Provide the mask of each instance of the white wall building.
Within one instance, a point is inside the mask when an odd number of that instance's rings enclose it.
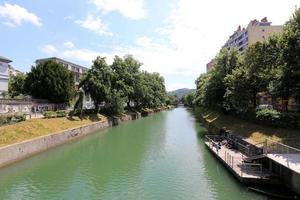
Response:
[[[9,73],[9,63],[13,62],[12,61],[4,57],[0,56],[0,96],[1,94],[1,97],[3,92],[7,92],[8,90]]]

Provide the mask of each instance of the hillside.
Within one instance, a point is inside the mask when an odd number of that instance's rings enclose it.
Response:
[[[182,89],[178,89],[173,91],[168,92],[168,95],[175,95],[179,98],[181,98],[187,94],[191,92],[195,91],[195,89],[181,88]]]

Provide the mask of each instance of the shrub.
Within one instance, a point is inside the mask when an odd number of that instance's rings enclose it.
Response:
[[[4,114],[0,115],[0,125],[4,125],[10,123],[12,119],[13,115],[11,114]]]
[[[1,114],[0,117],[0,126],[13,123],[24,121],[26,120],[26,114],[22,113],[10,113],[8,114]]]
[[[45,118],[53,118],[57,117],[57,113],[53,111],[45,111],[43,114]]]
[[[64,110],[60,110],[56,111],[57,118],[58,117],[66,117],[67,116],[67,112]]]
[[[278,122],[280,122],[280,115],[281,113],[273,109],[265,108],[262,109],[258,109],[256,112],[256,121],[257,119],[259,123],[260,122],[265,123],[271,125],[278,125]]]
[[[15,115],[14,113],[13,120],[13,121],[18,122],[25,121],[26,119],[26,114],[22,113],[16,113]]]

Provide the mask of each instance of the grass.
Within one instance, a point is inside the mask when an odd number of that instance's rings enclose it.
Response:
[[[298,130],[292,129],[278,128],[260,125],[255,123],[243,120],[237,118],[232,116],[219,113],[215,111],[204,109],[199,110],[207,122],[211,123],[219,128],[225,128],[230,131],[234,134],[239,135],[243,137],[248,141],[254,144],[264,142],[266,138],[285,143],[289,144],[292,141],[291,145],[300,148],[300,131]]]
[[[62,118],[40,119],[35,119],[29,120],[15,124],[6,126],[0,127],[0,147],[3,146],[19,142],[37,137],[60,131],[72,128],[89,124],[98,121],[107,119],[101,115],[87,115],[82,118],[82,120],[77,117],[69,118],[64,117]]]

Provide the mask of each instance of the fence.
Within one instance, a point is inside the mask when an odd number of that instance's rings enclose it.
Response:
[[[300,150],[298,149],[284,144],[270,139],[266,139],[265,141],[264,148],[264,154],[299,154],[300,156]]]
[[[240,149],[241,149],[247,152],[251,150],[246,146],[239,143],[238,143],[237,142],[236,147],[238,149],[241,156],[240,157],[236,157],[232,155],[229,151],[224,151],[224,158],[222,155],[218,155],[227,163],[227,165],[231,168],[242,177],[251,175],[254,176],[262,178],[263,174],[263,168],[262,164],[253,163],[249,163],[243,162],[244,153],[239,150]],[[212,149],[213,147],[218,148],[218,142],[223,141],[221,140],[227,139],[228,141],[228,138],[224,136],[214,135],[206,135],[205,138],[207,142],[208,140],[208,144]]]

